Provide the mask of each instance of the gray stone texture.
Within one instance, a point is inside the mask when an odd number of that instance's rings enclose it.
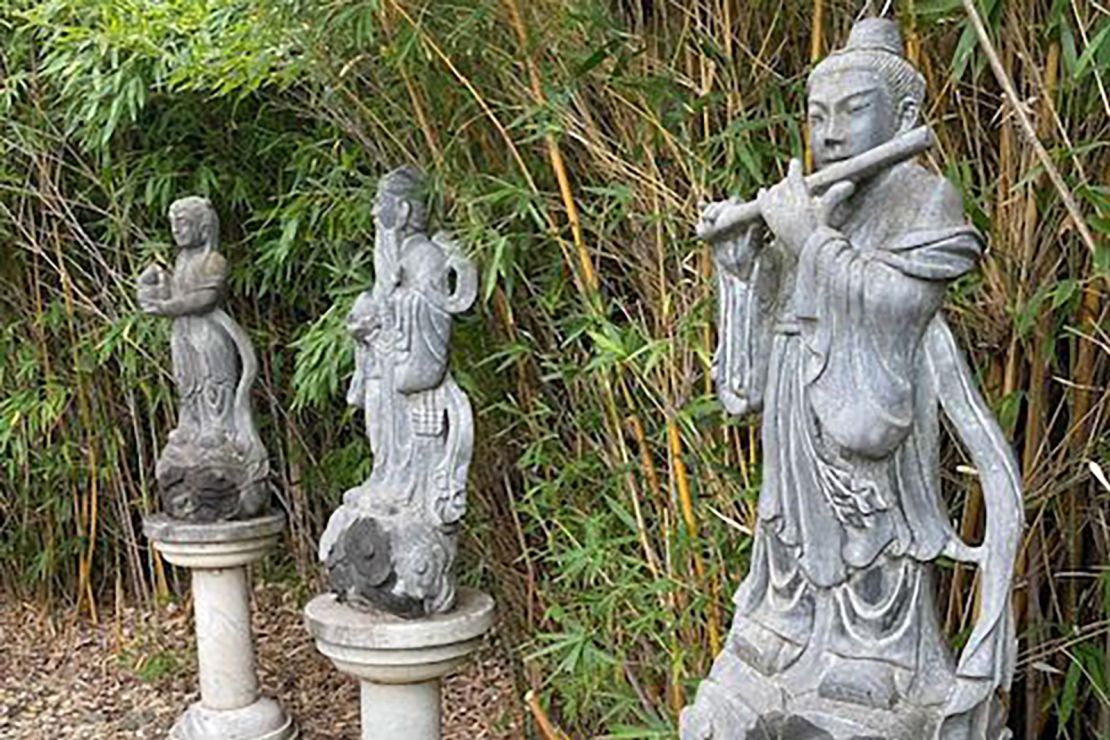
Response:
[[[218,251],[218,218],[208,199],[187,196],[172,203],[169,213],[173,236],[179,250],[172,275],[157,265],[150,265],[138,279],[138,300],[143,312],[172,318],[171,350],[179,404],[178,425],[170,434],[155,469],[164,512],[175,518],[198,523],[248,518],[262,514],[269,507],[270,493],[268,457],[253,423],[250,394],[257,370],[256,354],[247,334],[222,308],[227,286],[227,262]]]
[[[735,617],[725,646],[681,720],[682,740],[862,740],[866,738],[980,740],[1007,737],[1001,694],[1008,690],[1017,650],[1010,604],[1012,570],[1022,530],[1021,482],[1009,445],[978,391],[940,310],[947,284],[974,268],[984,251],[983,239],[965,220],[959,193],[949,182],[912,161],[922,139],[912,137],[925,92],[922,78],[904,58],[896,23],[871,17],[855,24],[846,47],[823,60],[808,78],[810,143],[818,173],[836,168],[838,182],[803,177],[800,162],[791,162],[787,179],[761,192],[753,205],[728,200],[706,207],[697,231],[714,245],[718,275],[719,341],[713,372],[725,409],[738,415],[762,410],[763,475],[750,569],[735,595]],[[949,522],[940,488],[938,437],[942,411],[977,470],[987,508],[986,536],[980,547],[965,544]],[[978,566],[981,590],[978,615],[960,655],[953,656],[939,627],[933,565],[941,556]],[[878,171],[873,167],[876,150],[889,154]]]
[[[283,514],[277,513],[244,520],[200,523],[181,521],[160,513],[144,518],[144,532],[167,562],[190,569],[196,636],[196,652],[200,697],[179,716],[168,737],[174,740],[292,740],[298,733],[296,726],[275,700],[262,696],[257,678],[251,625],[248,565],[261,559],[279,539],[286,520]]]
[[[363,410],[374,460],[370,479],[344,494],[342,506],[334,512],[319,545],[319,557],[328,569],[330,587],[343,600],[357,607],[378,608],[410,618],[450,610],[455,600],[454,564],[458,532],[466,505],[466,480],[473,447],[473,424],[470,403],[449,373],[449,354],[453,315],[469,309],[477,294],[477,275],[474,265],[445,233],[428,236],[420,172],[402,167],[386,175],[379,183],[375,207],[376,235],[374,254],[375,280],[371,289],[359,295],[347,319],[348,330],[356,342],[356,370],[348,392],[348,404]]]

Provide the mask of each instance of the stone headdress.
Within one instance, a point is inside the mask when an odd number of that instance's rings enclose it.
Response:
[[[409,204],[410,209],[409,226],[414,229],[418,230],[424,227],[427,221],[427,209],[425,205],[424,190],[425,186],[423,174],[414,167],[406,166],[401,166],[389,172],[380,179],[377,188],[379,198],[385,195],[391,196]]]
[[[813,69],[809,77],[809,85],[817,77],[850,69],[866,69],[877,73],[887,84],[896,103],[909,98],[919,109],[924,99],[925,80],[906,58],[902,38],[896,21],[884,18],[865,18],[855,24],[844,47],[833,52]]]

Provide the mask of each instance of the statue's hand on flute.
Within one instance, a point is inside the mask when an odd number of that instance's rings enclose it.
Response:
[[[921,126],[894,137],[888,141],[855,157],[832,164],[805,177],[803,182],[810,193],[816,195],[822,193],[839,182],[856,183],[894,165],[912,158],[932,146],[934,137],[928,127]],[[696,228],[697,238],[716,242],[750,222],[763,219],[758,201],[741,202],[736,197],[710,204],[703,209]]]
[[[838,205],[851,196],[855,188],[851,181],[843,180],[834,184],[819,195],[811,192],[802,175],[803,167],[801,161],[795,158],[790,161],[787,178],[769,189],[760,189],[757,204],[763,219],[778,241],[794,254],[800,254],[809,239],[819,228],[831,226],[832,214]]]
[[[730,208],[740,205],[742,202],[739,198],[734,196],[725,200],[699,204],[701,209],[696,229],[696,232],[700,238],[704,231],[713,229],[720,216]]]

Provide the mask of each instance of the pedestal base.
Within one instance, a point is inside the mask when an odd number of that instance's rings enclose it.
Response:
[[[175,723],[169,735],[169,740],[295,740],[299,732],[275,700],[263,697],[242,708],[229,710],[217,710],[206,708],[199,702],[190,706]]]
[[[493,623],[493,600],[489,595],[470,589],[459,589],[456,607],[452,611],[419,619],[404,619],[387,613],[356,610],[338,601],[334,594],[320,595],[305,607],[306,626],[315,639],[317,648],[341,671],[360,679],[362,740],[438,740],[440,736],[440,679],[455,669],[480,646],[482,637]]]
[[[279,513],[247,520],[199,524],[178,521],[161,514],[144,519],[144,531],[159,552],[172,564],[190,569],[194,604],[199,680],[201,699],[180,716],[170,733],[171,740],[289,740],[296,737],[297,732],[291,720],[274,700],[259,696],[250,621],[250,596],[247,565],[260,559],[277,540],[284,526],[284,516]]]

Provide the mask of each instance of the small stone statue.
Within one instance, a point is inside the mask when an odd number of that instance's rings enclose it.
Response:
[[[328,570],[331,589],[353,606],[379,608],[410,618],[450,610],[455,600],[454,564],[459,526],[466,507],[466,480],[473,447],[473,424],[470,403],[447,370],[453,315],[468,309],[477,295],[477,270],[446,234],[427,235],[420,173],[408,167],[391,171],[379,183],[376,201],[375,283],[370,291],[361,293],[347,319],[348,330],[356,342],[356,370],[347,396],[348,404],[363,409],[373,456],[372,474],[366,482],[345,493],[342,506],[333,513],[319,546],[319,557]]]
[[[249,518],[263,514],[269,506],[268,457],[253,423],[250,394],[258,367],[252,343],[242,328],[221,308],[226,291],[227,261],[218,251],[218,217],[207,198],[188,197],[174,201],[169,210],[173,237],[180,250],[172,276],[157,265],[150,265],[138,279],[138,302],[145,313],[172,317],[172,361],[180,405],[178,425],[171,433],[155,467],[164,511],[173,518],[194,522],[210,522]]]
[[[1016,649],[1009,588],[1023,521],[1020,478],[1011,450],[981,397],[940,310],[947,284],[973,268],[985,249],[982,237],[965,222],[960,194],[948,181],[911,161],[923,139],[915,126],[924,98],[924,81],[905,57],[895,22],[871,17],[855,24],[846,47],[817,64],[808,81],[810,143],[817,172],[803,179],[801,162],[791,161],[787,179],[760,193],[756,204],[723,201],[706,207],[697,231],[715,246],[721,330],[713,370],[725,409],[739,415],[761,410],[764,465],[750,570],[735,595],[735,616],[726,645],[681,720],[682,740],[921,740],[994,740],[1008,736],[1001,693],[1009,689]],[[977,469],[988,511],[983,544],[968,546],[952,528],[940,490],[938,439],[941,408]],[[941,556],[979,566],[978,616],[958,658],[954,660],[938,622],[933,563]]]

